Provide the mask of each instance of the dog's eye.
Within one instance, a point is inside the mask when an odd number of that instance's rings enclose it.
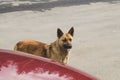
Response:
[[[72,39],[69,39],[69,41],[72,41]]]

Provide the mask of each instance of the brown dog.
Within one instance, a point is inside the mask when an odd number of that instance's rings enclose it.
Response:
[[[57,34],[58,40],[57,40],[49,45],[47,44],[32,40],[27,40],[19,41],[15,46],[14,50],[25,52],[36,55],[41,56],[47,58],[49,58],[53,60],[57,61],[61,63],[67,64],[68,62],[68,58],[69,52],[72,47],[72,44],[71,44],[73,37],[74,33],[74,29],[73,27],[67,32],[69,33],[64,33],[61,31],[62,30],[58,28],[57,30]]]

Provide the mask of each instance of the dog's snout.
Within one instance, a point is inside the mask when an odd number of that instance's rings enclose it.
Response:
[[[69,49],[72,48],[72,45],[69,45],[68,47]]]
[[[64,48],[67,49],[71,49],[72,47],[72,45],[70,44],[68,45],[64,45]]]

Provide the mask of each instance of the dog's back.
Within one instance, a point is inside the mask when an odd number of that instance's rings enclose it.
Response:
[[[29,40],[22,40],[24,41],[20,41],[15,45],[14,50],[16,51],[20,51],[25,52],[36,55],[44,57],[46,57],[46,51],[47,51],[45,46],[47,45],[45,43],[37,42],[39,41]]]

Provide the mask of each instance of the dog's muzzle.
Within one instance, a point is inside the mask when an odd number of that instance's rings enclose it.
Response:
[[[66,49],[71,49],[72,47],[72,45],[64,45],[62,46]]]

